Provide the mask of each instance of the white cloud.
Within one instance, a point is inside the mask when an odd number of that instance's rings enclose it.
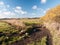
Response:
[[[37,7],[37,5],[34,5],[32,8],[32,9],[34,9],[34,11],[35,13],[32,14],[40,13],[41,14],[41,13],[44,13],[47,12],[43,9],[39,7]],[[36,11],[36,12],[35,11]]]
[[[23,14],[28,14],[26,13],[28,12],[24,11],[21,10],[20,12],[23,16]]]
[[[47,0],[41,0],[42,5],[43,4],[46,3]]]
[[[45,14],[47,10],[45,9],[39,8],[38,11],[43,14]]]
[[[22,9],[22,7],[18,6],[17,5],[16,9]]]
[[[16,14],[14,12],[8,11],[3,11],[5,12],[0,12],[0,18],[13,18]]]
[[[33,10],[32,14],[31,12],[32,16],[37,17],[45,15],[47,10],[49,9],[44,9],[39,7],[38,6],[36,10]]]
[[[21,14],[24,15],[22,14],[27,14],[27,12],[22,10],[15,10],[15,12],[21,15]]]
[[[14,11],[9,10],[10,5],[6,5],[4,2],[0,2],[0,18],[6,18],[13,17],[13,16],[17,14],[13,12]]]
[[[20,7],[17,7],[14,9],[16,13],[20,14],[21,15],[27,14],[27,11],[22,10],[22,7],[18,6]]]
[[[0,18],[9,18],[20,17],[18,16],[22,17],[35,17],[41,15],[41,13],[45,13],[47,11],[43,9],[38,7],[37,5],[34,5],[32,8],[34,11],[31,13],[24,10],[23,9],[21,6],[16,6],[15,8],[11,8],[12,10],[12,11],[8,8],[10,8],[10,5],[6,5],[4,2],[0,2]],[[23,15],[24,16],[22,16],[22,15]]]
[[[11,16],[16,14],[10,11],[6,11],[1,13],[4,15],[11,15]]]
[[[8,15],[12,12],[8,11],[10,12],[3,12],[4,15]]]
[[[37,15],[35,13],[31,13],[33,15]]]
[[[22,7],[19,6],[16,6],[15,8],[11,8],[11,10],[10,10],[10,5],[6,5],[4,2],[0,2],[0,18],[14,18],[15,17],[15,18],[17,17],[18,18],[19,16],[27,14],[27,11],[25,11],[22,9]],[[12,10],[12,11],[11,10]]]
[[[10,6],[11,5],[7,5],[8,9]]]
[[[4,2],[0,2],[0,5],[4,5]]]
[[[48,9],[44,10],[44,14],[45,13],[49,10],[50,10],[50,8],[46,8]]]
[[[2,17],[6,16],[5,17],[10,15],[11,16],[16,14],[10,11],[0,11],[0,16],[4,16]]]
[[[37,5],[35,5],[31,8],[33,9],[37,9],[38,8]]]

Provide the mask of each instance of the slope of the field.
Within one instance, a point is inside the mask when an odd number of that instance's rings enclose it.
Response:
[[[55,17],[57,20],[56,16],[60,16],[60,5],[57,6],[47,11],[45,15],[41,18],[42,20],[47,21],[54,20]]]
[[[46,15],[40,19],[43,20],[44,24],[44,27],[45,25],[47,29],[49,29],[53,37],[53,45],[60,45],[60,5],[57,6],[47,11]]]
[[[21,23],[21,22],[19,22],[18,20],[13,20],[12,21],[10,20],[10,21],[9,20],[2,20],[0,21],[0,45],[48,45],[48,44],[50,45],[51,44],[52,45],[52,37],[50,33],[49,30],[43,27],[42,25],[36,23],[32,23],[32,22],[25,22],[25,23]],[[18,29],[16,28],[17,26],[19,27]],[[17,24],[16,21],[17,21]],[[18,24],[18,25],[15,25]],[[20,25],[20,24],[22,24]],[[13,23],[12,23],[13,22]],[[22,25],[22,26],[21,25]],[[51,37],[51,38],[50,38]]]
[[[7,45],[13,42],[15,42],[15,41],[20,39],[19,35],[18,37],[19,30],[18,30],[14,27],[5,22],[0,21],[0,45]],[[17,35],[17,36],[16,37],[16,35]]]

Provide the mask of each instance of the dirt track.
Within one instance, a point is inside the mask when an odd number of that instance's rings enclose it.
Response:
[[[31,41],[35,41],[41,39],[45,36],[47,36],[47,37],[46,41],[47,39],[46,45],[52,45],[52,38],[51,34],[49,30],[43,27],[34,27],[31,29],[32,33],[31,32],[30,37],[26,37],[24,38],[20,41],[16,42],[12,44],[9,45],[28,45],[26,44],[33,42]],[[16,25],[17,27],[25,25],[23,23],[18,20],[3,20],[6,22],[11,24],[12,25]],[[34,30],[38,30],[34,32],[33,33]],[[28,29],[27,33],[29,31]],[[32,32],[32,30],[33,30],[33,31]]]
[[[33,42],[32,41],[36,42],[35,43],[35,45],[36,45],[37,41],[38,40],[42,39],[44,36],[48,36],[47,37],[46,41],[47,39],[46,44],[47,45],[52,45],[52,37],[49,30],[45,28],[35,28],[37,27],[31,29],[30,37],[26,37],[24,38],[20,41],[16,42],[10,45],[26,45]],[[27,30],[26,32],[28,32]],[[34,32],[34,30],[35,30],[35,31]],[[39,43],[39,45],[40,45],[40,44]]]

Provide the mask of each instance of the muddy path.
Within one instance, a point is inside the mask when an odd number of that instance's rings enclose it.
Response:
[[[37,40],[39,40],[46,36],[47,38],[46,37],[47,42],[46,40],[46,45],[53,45],[52,42],[52,36],[49,30],[42,26],[34,25],[36,26],[32,26],[32,28],[28,28],[27,31],[23,32],[22,35],[28,32],[29,33],[29,37],[25,37],[19,41],[18,41],[14,43],[9,45],[26,45],[30,43],[35,42],[35,45],[36,45]],[[6,22],[10,24],[11,25],[16,26],[17,29],[24,28],[21,26],[24,26],[24,24],[18,20],[3,20]]]
[[[31,28],[30,30],[30,28],[24,33],[27,33],[28,31],[30,36],[28,37],[24,37],[23,39],[12,44],[10,45],[26,45],[33,42],[34,40],[35,44],[33,45],[38,45],[35,43],[39,42],[36,40],[39,40],[43,38],[44,36],[48,37],[46,38],[47,42],[46,40],[46,45],[53,45],[52,42],[52,36],[49,30],[44,27],[35,27]],[[30,31],[31,32],[29,32],[29,31]],[[39,45],[40,45],[40,44],[39,43]]]

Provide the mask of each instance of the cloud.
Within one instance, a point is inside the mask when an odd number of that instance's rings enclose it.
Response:
[[[50,8],[46,8],[48,9],[44,10],[44,14],[45,13],[49,10],[50,10]]]
[[[15,10],[15,12],[21,15],[22,13],[22,15],[27,14],[27,12],[22,10]]]
[[[45,4],[47,0],[41,0],[41,3],[44,4]]]
[[[4,15],[8,15],[12,12],[8,11],[10,12],[3,12]]]
[[[31,8],[35,10],[32,10],[36,13],[41,13],[39,14],[44,13],[47,11],[43,9],[39,7],[38,7],[35,5]]]
[[[9,11],[0,11],[0,18],[10,18],[14,16],[15,15],[17,15],[13,12]]]
[[[6,5],[5,3],[1,1],[0,4],[0,10],[3,11],[7,10],[8,7],[10,7],[10,5]]]
[[[28,12],[24,10],[23,9],[21,6],[17,6],[13,8],[11,7],[10,9],[10,5],[5,4],[4,2],[0,2],[0,18],[13,18],[26,17],[37,17],[43,14],[42,13],[44,14],[45,12],[46,14],[46,10],[45,10],[41,8],[36,5],[34,5],[32,6],[33,12]],[[22,15],[23,15],[23,16],[22,17]]]
[[[31,8],[33,9],[34,9],[34,10],[38,8],[37,5],[35,5]]]
[[[27,14],[27,11],[22,10],[22,7],[18,6],[14,9],[15,11],[15,12],[21,15]]]
[[[4,1],[3,3],[1,0],[0,5],[4,5]]]
[[[9,10],[10,5],[6,5],[5,3],[1,1],[0,4],[0,18],[5,18],[14,17],[12,16],[16,15],[13,11]]]
[[[34,11],[30,14],[34,17],[37,17],[45,15],[45,14],[48,9],[45,9],[38,7],[37,6],[36,10],[32,10]]]
[[[35,12],[36,9],[36,12],[43,13],[47,12],[43,9],[39,7],[36,6],[38,5],[35,5],[31,8],[35,10],[33,11]],[[32,14],[36,15],[35,14],[35,13]]]
[[[8,11],[2,12],[4,15],[15,15],[15,13]]]
[[[15,18],[13,17],[17,18],[22,15],[27,14],[27,11],[25,11],[21,8],[23,7],[17,6],[15,7],[10,9],[10,5],[5,4],[4,2],[0,2],[0,18]]]
[[[18,6],[17,6],[16,9],[20,9],[21,11],[22,7]]]
[[[42,8],[38,8],[37,10],[37,14],[42,15],[44,15],[46,12],[47,11]]]
[[[7,5],[8,9],[10,6],[11,5]]]

